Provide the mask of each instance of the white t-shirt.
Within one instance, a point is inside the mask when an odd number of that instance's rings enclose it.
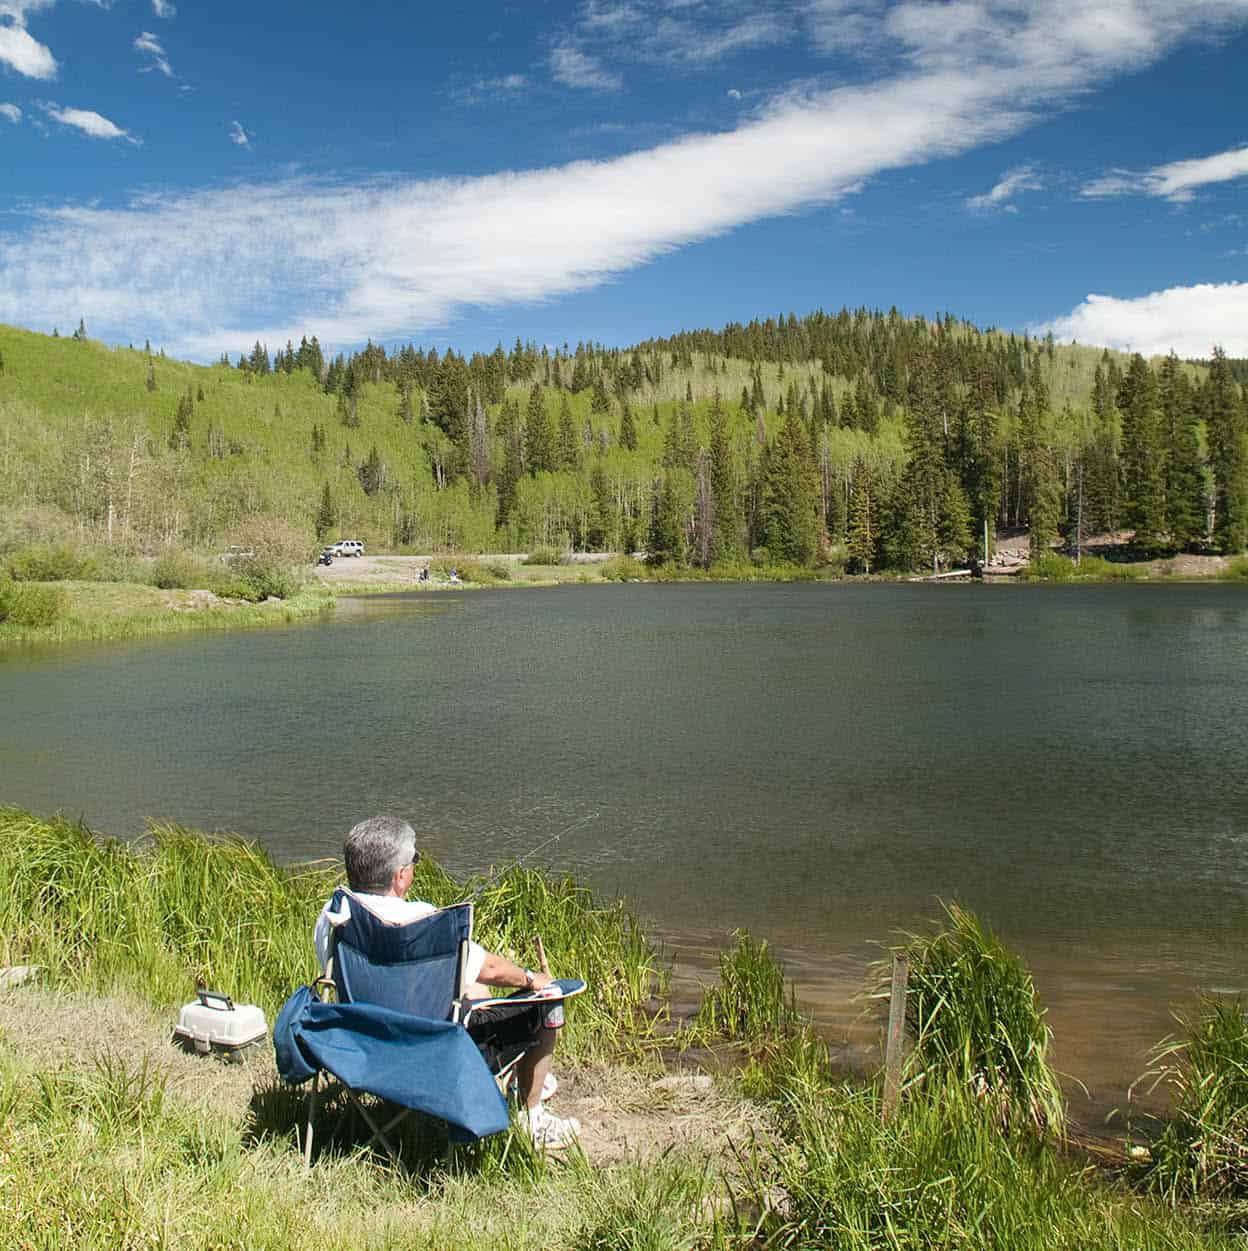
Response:
[[[422,900],[410,900],[391,895],[382,895],[359,892],[348,892],[344,898],[341,912],[335,913],[330,910],[332,899],[326,903],[317,919],[314,931],[314,939],[317,955],[323,971],[328,964],[331,926],[345,924],[350,917],[351,900],[356,901],[383,922],[400,925],[421,919],[439,910],[434,905]],[[486,953],[482,947],[474,941],[469,941],[464,980],[469,983],[478,981]]]

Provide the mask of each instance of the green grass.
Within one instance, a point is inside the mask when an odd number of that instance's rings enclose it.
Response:
[[[1218,575],[1219,579],[1231,581],[1248,581],[1248,556],[1241,555],[1233,558],[1227,563],[1225,567]]]
[[[910,935],[903,949],[910,959],[906,1022],[915,1046],[909,1060],[909,1083],[952,1081],[1004,1125],[1029,1125],[1061,1133],[1065,1123],[1064,1103],[1057,1078],[1048,1061],[1049,1031],[1029,973],[977,916],[955,904],[946,906],[946,924],[926,935]],[[877,966],[877,997],[887,997],[888,962]]]
[[[55,584],[67,597],[62,615],[48,626],[27,626],[12,622],[0,622],[0,650],[7,645],[54,644],[76,641],[115,641],[205,629],[247,628],[309,620],[333,610],[333,595],[321,588],[311,587],[282,601],[258,604],[239,602],[198,605],[191,593],[126,583],[68,582]]]
[[[1161,1043],[1153,1054],[1154,1067],[1145,1079],[1168,1089],[1174,1101],[1174,1114],[1150,1149],[1151,1160],[1144,1171],[1147,1186],[1170,1200],[1218,1200],[1231,1206],[1241,1227],[1248,1227],[1248,1019],[1244,1018],[1248,1005],[1240,999],[1207,999],[1194,1014],[1179,1017],[1180,1035]]]
[[[1083,556],[1078,565],[1073,559],[1054,552],[1046,552],[1033,559],[1030,564],[1022,569],[1019,577],[1031,581],[1087,581],[1091,582],[1116,581],[1127,581],[1148,577],[1148,568],[1139,565],[1119,562],[1112,562],[1096,556]]]
[[[941,931],[910,941],[917,1060],[897,1112],[882,1123],[879,1080],[851,1086],[834,1077],[768,946],[741,933],[723,959],[698,1030],[745,1042],[748,1058],[740,1082],[758,1100],[757,1137],[722,1157],[681,1153],[605,1166],[572,1154],[560,1165],[536,1156],[517,1135],[501,1135],[444,1161],[442,1132],[427,1122],[414,1128],[401,1169],[357,1150],[350,1136],[324,1147],[307,1173],[293,1141],[303,1104],[299,1094],[265,1078],[255,1086],[246,1115],[173,1091],[159,1062],[123,1057],[89,1035],[53,1064],[0,1039],[0,1217],[11,1245],[25,1249],[254,1248],[510,1248],[516,1251],[757,1251],[790,1248],[1041,1251],[1090,1248],[1224,1251],[1234,1245],[1209,1212],[1187,1210],[1183,1185],[1165,1191],[1169,1206],[1131,1192],[1120,1176],[1094,1171],[1034,1128],[1061,1124],[1044,1055],[1047,1034],[1026,970],[968,913],[952,907]],[[336,863],[284,868],[243,840],[159,826],[137,844],[97,838],[78,824],[0,808],[0,963],[40,963],[53,990],[134,991],[164,1014],[188,998],[197,977],[273,1012],[288,990],[313,975],[310,924],[341,871]],[[585,977],[591,988],[570,1013],[564,1056],[621,1055],[648,1030],[638,1008],[664,980],[658,957],[632,913],[563,876],[513,865],[496,880],[464,883],[422,859],[414,890],[440,904],[477,890],[478,936],[487,946],[531,961],[533,934],[542,933],[558,972]],[[1245,1106],[1244,1027],[1237,1008],[1224,1005],[1162,1056],[1194,1130],[1181,1139],[1190,1161],[1195,1132],[1233,1125]]]
[[[0,964],[42,964],[57,985],[134,991],[153,1004],[175,1006],[192,997],[197,979],[262,1007],[271,1018],[288,994],[317,974],[310,929],[320,908],[342,877],[338,864],[280,867],[257,845],[231,836],[210,836],[158,825],[138,844],[98,838],[84,827],[62,819],[44,820],[14,809],[0,809],[0,877],[7,885],[0,902]],[[567,877],[514,866],[477,893],[476,935],[485,947],[534,963],[533,935],[541,934],[558,974],[584,978],[592,988],[569,1014],[565,1050],[581,1055],[598,1054],[631,1040],[643,1025],[639,1010],[666,975],[634,915],[620,902],[605,903]],[[412,893],[440,905],[464,899],[477,884],[456,882],[432,862],[422,859]]]
[[[1197,1221],[1142,1200],[1112,1179],[1100,1177],[1033,1135],[1003,1132],[998,1122],[956,1081],[937,1081],[919,1097],[905,1099],[892,1119],[882,1122],[878,1089],[841,1086],[814,1091],[790,1089],[788,1097],[791,1129],[783,1145],[755,1156],[738,1200],[743,1211],[760,1211],[749,1246],[790,1249],[980,1251],[984,1248],[1023,1251],[1229,1248],[1236,1243],[1203,1229]]]

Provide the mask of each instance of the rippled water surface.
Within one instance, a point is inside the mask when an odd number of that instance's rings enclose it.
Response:
[[[431,853],[461,872],[524,853],[563,830],[538,858],[627,893],[693,963],[740,925],[780,945],[810,1000],[833,1031],[848,1029],[856,1010],[848,1001],[878,943],[935,915],[941,897],[974,906],[1030,961],[1050,1009],[1062,1066],[1089,1084],[1096,1109],[1114,1104],[1194,990],[1248,988],[1248,593],[1231,586],[641,586],[501,591],[346,602],[333,623],[5,657],[0,663],[0,802],[72,813],[109,832],[136,832],[148,816],[242,831],[291,859],[332,854],[355,819],[385,809],[410,816]]]

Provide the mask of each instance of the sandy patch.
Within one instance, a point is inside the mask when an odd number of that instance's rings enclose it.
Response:
[[[254,1093],[278,1081],[271,1045],[267,1041],[234,1064],[185,1052],[171,1041],[177,1014],[159,1015],[139,1000],[123,996],[100,997],[27,985],[0,991],[0,1044],[28,1066],[90,1068],[101,1053],[116,1056],[132,1068],[144,1063],[167,1079],[168,1096],[225,1113],[240,1123],[248,1116]],[[764,1111],[734,1095],[728,1087],[693,1074],[648,1073],[604,1066],[557,1067],[560,1086],[549,1107],[563,1117],[574,1116],[582,1122],[582,1148],[596,1165],[655,1156],[675,1147],[718,1156],[765,1127]]]

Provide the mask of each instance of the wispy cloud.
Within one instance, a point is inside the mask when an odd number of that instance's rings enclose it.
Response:
[[[1090,182],[1082,188],[1081,193],[1086,198],[1105,198],[1126,195],[1144,195],[1162,198],[1178,203],[1190,201],[1198,188],[1248,176],[1248,145],[1205,157],[1182,160],[1161,165],[1144,172],[1116,170]]]
[[[152,10],[154,15],[158,18],[169,20],[175,18],[177,11],[175,5],[167,0],[152,0]]]
[[[10,16],[16,8],[16,21],[0,24],[0,64],[7,65],[16,72],[26,77],[43,80],[52,79],[57,75],[58,65],[49,48],[31,37],[20,21],[23,10],[20,6],[10,6]],[[0,9],[0,16],[4,16],[4,11]]]
[[[23,115],[20,107],[11,103],[0,103],[0,116],[14,124],[20,123]]]
[[[1024,192],[1038,190],[1043,187],[1043,183],[1031,165],[1024,165],[1007,171],[989,192],[968,198],[965,205],[974,212],[983,213],[998,211],[1013,213],[1019,211],[1013,201]]]
[[[93,138],[108,140],[124,140],[137,146],[141,142],[129,132],[119,127],[112,121],[95,111],[72,108],[63,108],[52,102],[44,102],[41,106],[46,114],[61,125],[75,129]]]
[[[1180,357],[1207,358],[1216,344],[1233,356],[1248,356],[1248,283],[1228,283],[1175,287],[1131,299],[1091,294],[1071,313],[1035,328],[1038,333],[1052,332],[1056,338],[1153,356],[1175,351]]]
[[[622,78],[619,74],[606,70],[598,59],[584,52],[570,43],[557,44],[551,51],[549,61],[552,76],[556,81],[573,88],[606,91],[616,91],[622,87]]]
[[[253,136],[246,131],[239,121],[235,120],[231,123],[229,134],[230,141],[238,146],[248,149],[250,149],[251,143]]]
[[[882,16],[881,29],[901,51],[900,66],[864,85],[791,92],[723,133],[693,134],[612,159],[466,179],[374,180],[354,185],[304,179],[141,197],[119,208],[43,206],[20,235],[10,232],[0,259],[0,321],[56,325],[86,315],[99,332],[123,340],[148,334],[201,359],[314,330],[331,345],[401,337],[446,325],[461,309],[537,301],[586,289],[679,248],[770,216],[843,200],[872,177],[1000,140],[1057,111],[1110,76],[1160,57],[1188,32],[1217,33],[1248,21],[1248,4],[1216,0],[1033,0],[1025,5],[908,2]]]
[[[467,86],[457,87],[451,94],[461,104],[473,105],[487,100],[503,98],[512,99],[528,88],[529,81],[526,75],[519,73],[512,73],[489,78],[479,78]]]
[[[724,0],[713,6],[701,2],[672,4],[672,0],[630,0],[618,3],[607,0],[585,0],[556,44],[555,53],[564,60],[579,56],[591,62],[599,74],[615,79],[619,72],[604,67],[610,63],[643,62],[673,66],[699,67],[714,64],[736,53],[787,42],[800,32],[792,0]],[[584,85],[555,73],[557,80],[573,86]]]
[[[171,78],[174,74],[160,39],[150,32],[143,31],[134,39],[133,46],[134,50],[151,58],[151,62],[139,72],[149,72],[153,69],[157,70],[165,76]]]

